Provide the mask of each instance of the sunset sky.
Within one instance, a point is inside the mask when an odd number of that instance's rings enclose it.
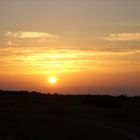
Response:
[[[17,90],[33,90],[47,92],[56,92],[66,94],[113,94],[115,95],[125,93],[132,95],[140,94],[140,0],[0,0],[0,89]],[[50,76],[57,77],[57,83],[52,84],[47,81]]]

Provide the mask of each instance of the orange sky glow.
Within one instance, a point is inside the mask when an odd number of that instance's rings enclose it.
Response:
[[[106,0],[106,2],[102,0],[100,2],[96,0],[94,1],[87,0],[66,2],[62,0],[54,1],[47,0],[38,2],[33,0],[29,1],[13,0],[15,1],[5,0],[4,2],[0,0],[0,19],[2,22],[0,32],[0,89],[17,90],[35,90],[43,92],[49,92],[53,93],[56,92],[64,94],[113,94],[115,95],[123,93],[131,95],[140,94],[140,28],[139,11],[140,1],[124,1]],[[58,81],[54,84],[50,84],[47,79],[53,75]]]

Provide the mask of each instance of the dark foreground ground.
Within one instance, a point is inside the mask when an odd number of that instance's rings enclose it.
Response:
[[[116,97],[110,96],[89,96],[91,95],[83,96],[76,96],[51,95],[46,95],[34,92],[20,91],[21,92],[9,91],[0,91],[0,140],[140,140],[140,97],[132,97],[120,96]]]

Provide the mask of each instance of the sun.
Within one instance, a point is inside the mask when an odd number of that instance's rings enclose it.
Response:
[[[51,84],[55,84],[57,82],[57,78],[53,76],[52,76],[48,78],[48,82]]]

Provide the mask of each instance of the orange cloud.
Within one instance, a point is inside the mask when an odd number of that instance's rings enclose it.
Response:
[[[22,31],[14,32],[9,31],[5,33],[4,36],[6,39],[7,40],[6,43],[8,46],[16,46],[25,45],[23,46],[27,45],[25,46],[32,45],[36,45],[38,42],[39,44],[44,43],[54,41],[59,37],[57,36],[49,33],[43,32],[26,32]]]
[[[27,38],[40,38],[44,37],[49,38],[54,38],[58,37],[55,35],[49,34],[51,33],[37,32],[21,32],[23,31],[15,32],[9,32],[11,31],[5,33],[6,38],[7,37],[9,37],[22,38],[20,39]]]
[[[37,74],[35,73],[41,74],[58,73],[82,71],[88,70],[99,71],[110,71],[114,70],[125,71],[132,70],[134,71],[139,69],[139,59],[140,50],[126,50],[116,52],[111,51],[93,50],[68,49],[61,48],[53,48],[49,49],[45,47],[37,48],[39,47],[4,47],[0,49],[1,58],[0,67],[0,71],[4,73],[5,72],[6,72],[6,74],[8,69],[12,70],[7,72],[10,73],[22,73]]]
[[[108,41],[140,41],[140,33],[112,33],[109,35],[101,38]]]

